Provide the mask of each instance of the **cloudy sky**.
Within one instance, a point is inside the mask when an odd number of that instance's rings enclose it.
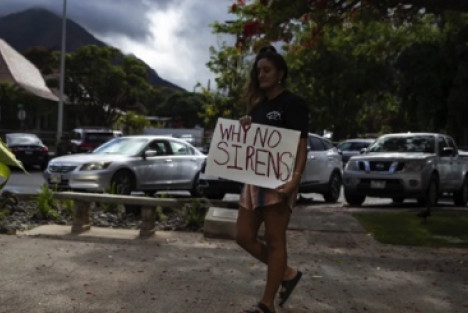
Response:
[[[231,41],[232,38],[212,34],[209,24],[215,21],[223,21],[233,19],[228,10],[233,0],[67,0],[67,16],[82,26],[99,39],[118,48],[125,53],[132,53],[144,61],[159,73],[160,77],[191,91],[198,82],[206,86],[209,79],[213,80],[213,76],[205,65],[209,58],[209,46],[219,46],[223,40]],[[42,7],[61,15],[63,0],[0,0],[0,16],[34,7]]]

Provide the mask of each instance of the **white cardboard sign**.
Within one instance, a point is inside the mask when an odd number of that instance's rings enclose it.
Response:
[[[300,134],[299,131],[263,125],[252,123],[249,128],[243,128],[237,120],[219,118],[211,141],[205,172],[206,174],[268,188],[275,188],[290,180],[293,174]]]

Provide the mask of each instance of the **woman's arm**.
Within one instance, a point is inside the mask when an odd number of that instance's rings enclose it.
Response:
[[[299,185],[301,180],[301,176],[304,170],[306,164],[307,156],[307,138],[301,138],[298,145],[295,167],[292,175],[292,179],[286,183],[276,188],[277,191],[284,194],[285,196],[289,196]]]

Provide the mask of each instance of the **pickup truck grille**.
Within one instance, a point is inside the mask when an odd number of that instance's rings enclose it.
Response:
[[[388,161],[359,161],[359,168],[361,171],[365,171],[370,172],[368,171],[377,172],[388,172],[393,173],[402,170],[404,166],[404,162]]]

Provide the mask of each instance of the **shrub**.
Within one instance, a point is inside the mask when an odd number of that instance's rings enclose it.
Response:
[[[203,225],[206,213],[207,213],[208,208],[202,205],[202,201],[195,199],[190,203],[185,205],[184,208],[184,217],[186,222],[186,226],[191,229],[200,229]]]
[[[32,218],[43,219],[52,219],[57,220],[61,218],[58,212],[57,202],[53,196],[53,192],[46,183],[41,186],[41,190],[38,196],[37,209],[33,214]]]

